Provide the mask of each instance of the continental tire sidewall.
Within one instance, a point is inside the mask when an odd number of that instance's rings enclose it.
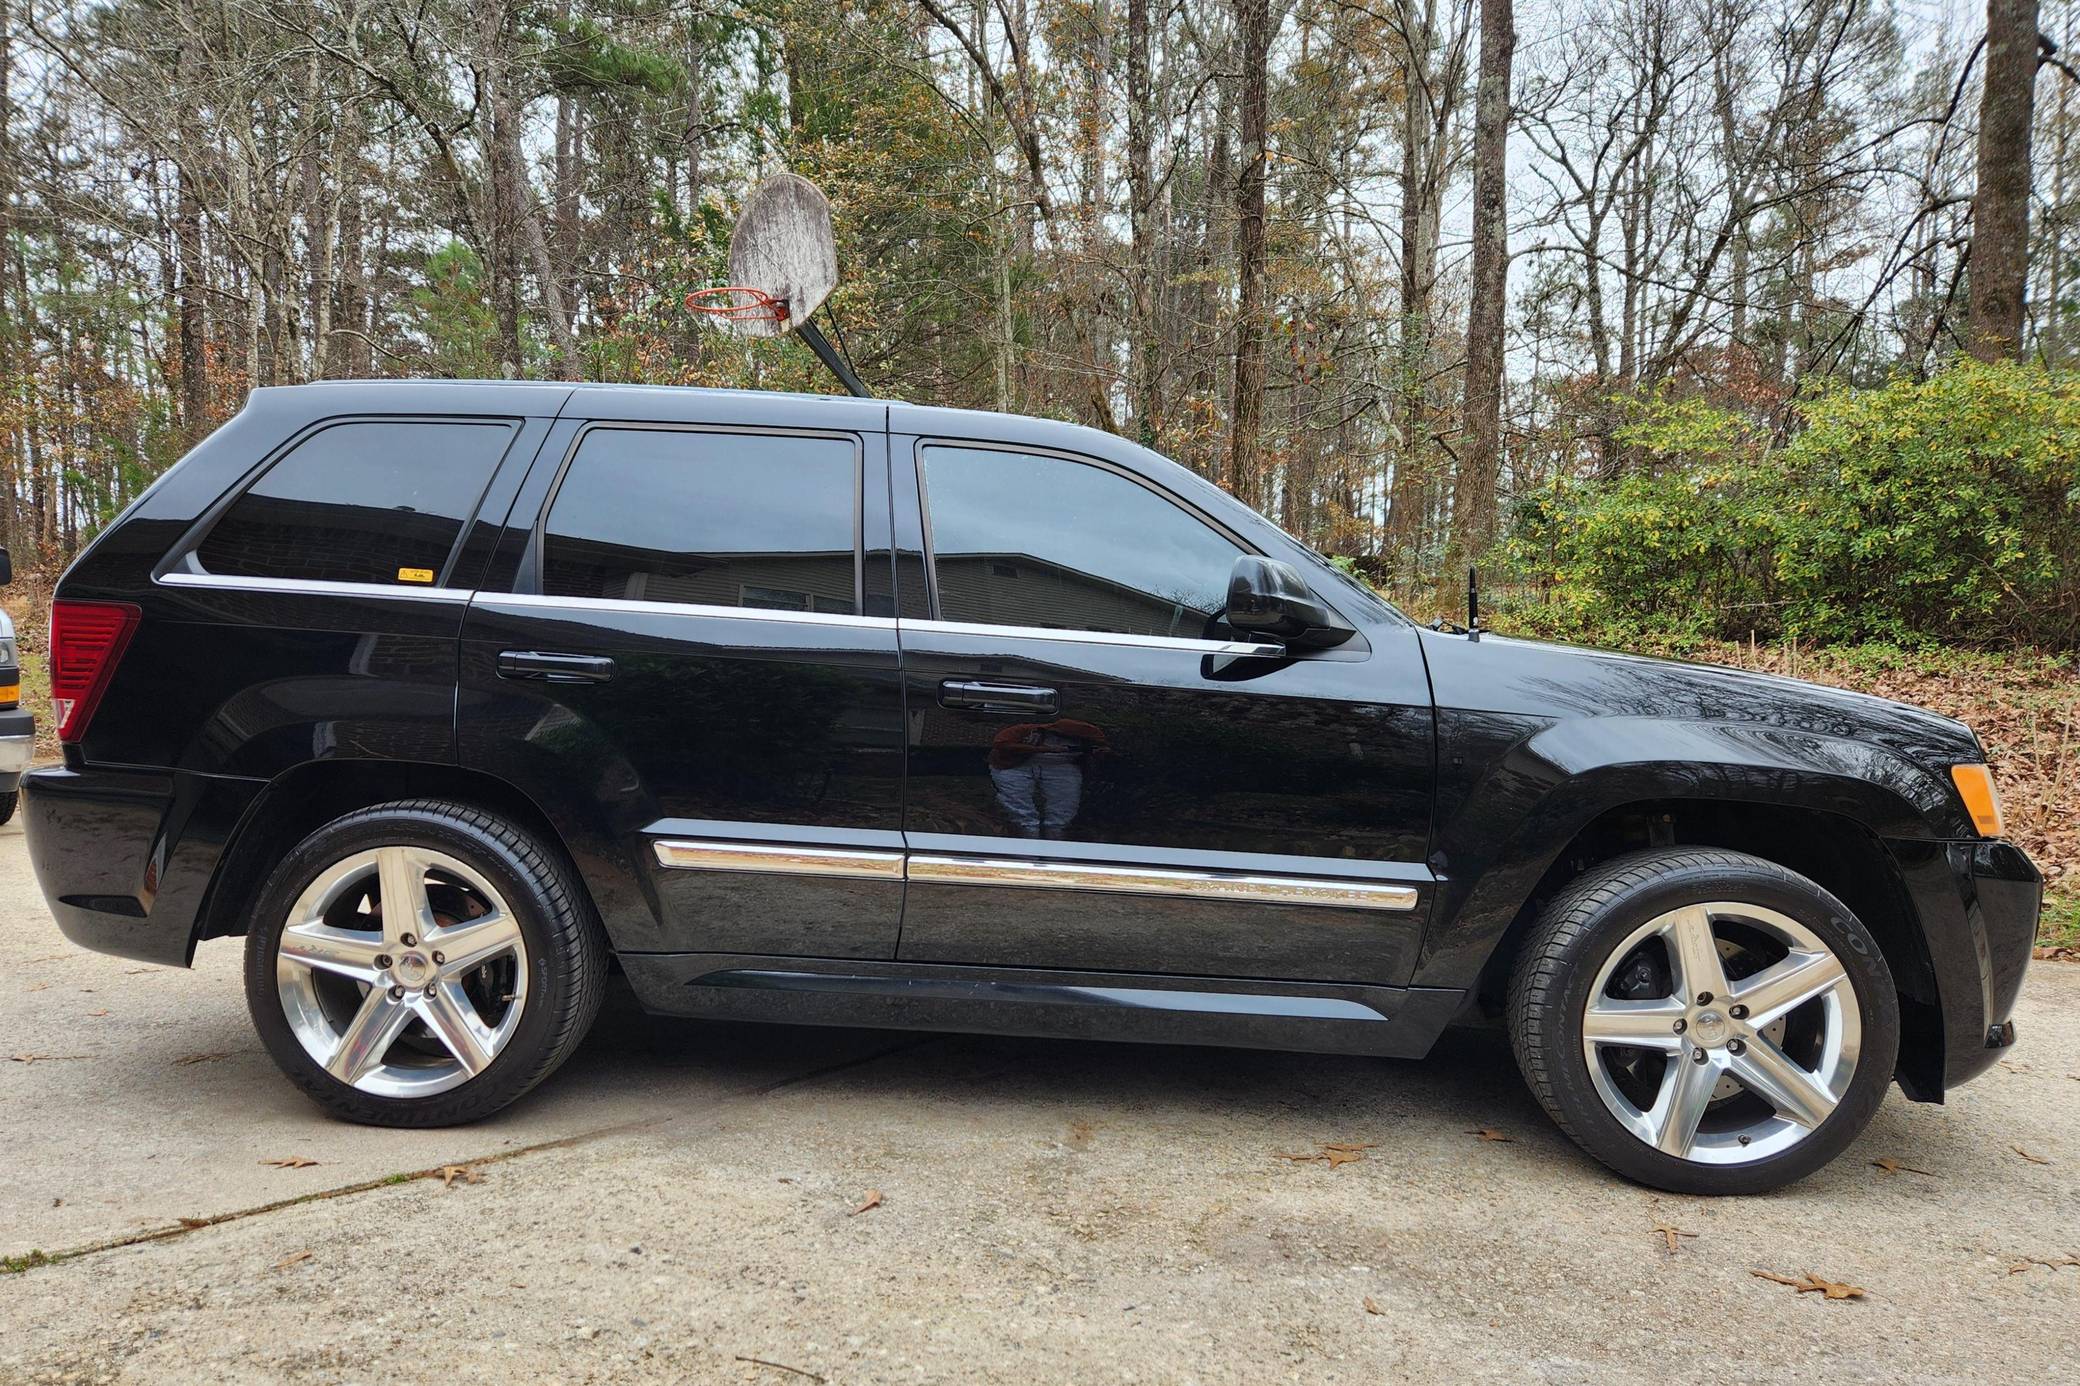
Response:
[[[1845,905],[1817,885],[1773,864],[1731,853],[1672,852],[1670,857],[1707,857],[1622,886],[1613,898],[1591,903],[1595,891],[1570,890],[1548,908],[1553,923],[1567,923],[1565,915],[1591,913],[1587,928],[1577,934],[1542,1017],[1546,1092],[1538,1093],[1564,1128],[1597,1157],[1627,1177],[1673,1191],[1702,1194],[1763,1192],[1794,1182],[1829,1162],[1857,1137],[1881,1103],[1893,1077],[1899,1040],[1899,1012],[1894,980],[1875,940]],[[1680,1159],[1651,1148],[1617,1121],[1593,1086],[1581,1036],[1590,992],[1610,952],[1642,924],[1677,907],[1711,901],[1746,902],[1779,911],[1812,929],[1840,960],[1854,988],[1862,1029],[1862,1044],[1849,1089],[1825,1123],[1789,1149],[1751,1164],[1716,1165]],[[1626,863],[1635,869],[1652,861],[1635,858]]]
[[[290,853],[261,892],[247,940],[244,983],[254,1024],[270,1054],[294,1084],[337,1115],[365,1123],[404,1126],[438,1126],[470,1121],[503,1107],[538,1083],[565,1057],[556,1051],[560,1019],[582,1002],[568,957],[570,930],[587,928],[590,921],[558,907],[560,891],[541,879],[508,838],[515,831],[501,822],[447,805],[400,804],[359,811],[321,827]],[[481,1073],[450,1090],[418,1098],[395,1098],[366,1093],[336,1079],[302,1047],[284,1014],[277,981],[277,952],[289,910],[319,871],[363,849],[399,844],[432,848],[459,858],[482,873],[499,890],[519,927],[525,944],[528,973],[525,1008],[511,1038]]]

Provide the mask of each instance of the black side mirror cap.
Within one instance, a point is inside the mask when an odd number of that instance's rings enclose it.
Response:
[[[5,547],[0,547],[0,585],[6,585],[12,582],[13,574],[11,559]]]
[[[1330,648],[1347,642],[1356,630],[1316,597],[1297,570],[1287,563],[1251,555],[1238,556],[1231,570],[1225,619],[1236,630],[1266,636],[1298,648]]]

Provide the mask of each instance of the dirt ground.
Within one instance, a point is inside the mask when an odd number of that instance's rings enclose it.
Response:
[[[2013,1058],[1935,1108],[1892,1097],[1846,1157],[1788,1193],[1736,1202],[1660,1196],[1609,1176],[1548,1127],[1495,1036],[1453,1036],[1428,1063],[787,1028],[645,1025],[622,996],[578,1057],[542,1090],[490,1123],[449,1132],[397,1133],[332,1124],[279,1079],[252,1034],[239,992],[237,944],[207,944],[194,972],[143,967],[71,948],[36,895],[17,823],[0,830],[0,1273],[0,1382],[707,1381],[797,1386],[810,1382],[1352,1382],[1415,1377],[1526,1382],[2071,1380],[2080,1285],[2080,965],[2038,964],[2027,985]],[[1833,1301],[1755,1276],[1754,1270],[1854,1283],[1866,1297]],[[1341,1165],[1289,1160],[1327,1142],[1366,1147]]]

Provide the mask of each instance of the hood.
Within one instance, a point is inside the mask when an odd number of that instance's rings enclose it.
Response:
[[[1984,759],[1975,734],[1959,721],[1925,709],[1870,695],[1754,671],[1483,634],[1479,641],[1437,634],[1425,641],[1440,705],[1553,718],[1609,716],[1734,723],[1807,733],[1882,747],[1930,768]]]

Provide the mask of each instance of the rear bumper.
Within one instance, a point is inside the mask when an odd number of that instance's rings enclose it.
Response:
[[[1957,1086],[1989,1068],[2016,1036],[2011,1016],[2033,948],[2042,900],[2042,876],[2018,846],[2003,840],[1891,844],[1922,926],[1938,988],[1944,1051],[1941,1069],[1941,1089]],[[1935,1101],[1942,1094],[1909,1091],[1912,1096]]]
[[[152,963],[185,966],[192,960],[199,918],[217,866],[238,823],[264,785],[262,781],[153,770],[50,767],[22,777],[24,824],[36,877],[62,933],[78,946]]]
[[[34,723],[32,715],[24,710],[0,711],[0,793],[15,789],[32,758],[34,749]]]

